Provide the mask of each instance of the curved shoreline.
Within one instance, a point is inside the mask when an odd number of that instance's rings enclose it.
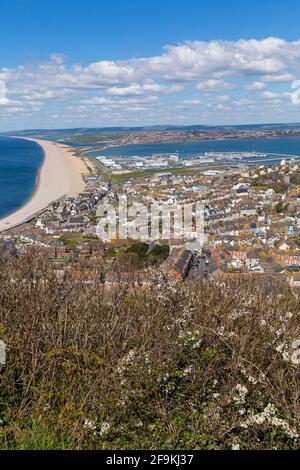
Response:
[[[75,156],[71,148],[65,145],[49,141],[27,138],[27,140],[37,143],[42,149],[44,153],[44,157],[42,165],[37,175],[35,191],[27,202],[23,206],[13,213],[0,220],[0,232],[7,231],[31,220],[42,212],[52,203],[68,196],[75,196],[84,190],[85,184],[82,175],[87,172],[84,162],[79,158]]]

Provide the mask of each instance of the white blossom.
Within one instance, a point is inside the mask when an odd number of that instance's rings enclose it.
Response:
[[[233,398],[233,399],[236,403],[243,404],[244,404],[246,400],[246,396],[248,392],[248,390],[244,385],[238,384],[237,384],[235,388],[235,395]]]
[[[193,369],[193,367],[191,364],[190,366],[186,368],[183,372],[183,375],[186,376],[192,373]]]
[[[91,420],[87,418],[85,418],[84,423],[84,428],[89,430],[94,431],[96,430],[96,426],[94,422]]]
[[[276,427],[280,427],[290,438],[298,438],[299,436],[296,430],[291,427],[288,422],[275,416],[277,412],[276,408],[273,404],[269,403],[264,410],[260,413],[254,414],[247,418],[247,420],[243,423],[241,425],[242,428],[246,429],[251,426],[257,425],[258,426],[265,424],[271,425]]]
[[[100,436],[104,435],[105,434],[109,431],[111,426],[110,425],[108,422],[103,422],[102,424],[99,432]]]
[[[240,450],[240,445],[238,444],[233,444],[232,446],[232,450],[236,451]]]

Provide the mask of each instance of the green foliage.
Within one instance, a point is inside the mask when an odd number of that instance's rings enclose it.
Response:
[[[126,249],[126,253],[136,253],[141,259],[145,259],[148,253],[149,249],[149,244],[141,242],[140,242],[131,246]]]
[[[7,365],[0,370],[0,449],[229,449],[238,444],[241,449],[298,449],[300,444],[299,370],[276,348],[281,344],[291,345],[300,332],[300,302],[284,285],[230,280],[230,284],[177,283],[168,279],[164,270],[148,268],[148,282],[140,286],[137,272],[130,279],[106,286],[97,281],[90,283],[71,265],[62,284],[55,276],[52,264],[37,256],[23,255],[20,259],[0,260],[0,310],[1,338],[7,345]],[[166,256],[167,248],[153,246],[154,256]],[[129,256],[146,253],[146,247],[140,244]],[[266,418],[253,420],[271,406],[273,412]]]
[[[88,237],[79,235],[71,238],[61,238],[61,240],[64,244],[66,246],[71,248],[75,247],[79,245],[83,245],[85,242],[94,241],[99,241],[99,238],[95,237]]]
[[[155,176],[155,174],[162,173],[162,170],[153,170],[145,170],[132,172],[128,173],[118,174],[110,174],[109,180],[114,183],[123,183],[131,179],[143,179],[147,177]],[[195,175],[195,173],[199,172],[199,168],[195,167],[196,168],[168,168],[167,172],[174,175]]]
[[[11,433],[14,437],[10,443],[7,439],[2,448],[2,449],[25,450],[67,450],[70,444],[67,437],[64,432],[60,433],[55,429],[55,426],[46,424],[41,419],[37,420],[33,417],[26,426],[21,428],[16,424],[12,426]]]
[[[291,184],[295,185],[299,185],[300,183],[300,173],[298,172],[294,174],[290,177],[290,180]]]
[[[268,179],[263,179],[265,180],[255,181],[252,183],[252,187],[256,188],[273,189],[277,194],[281,194],[286,192],[288,188],[288,187],[283,181],[279,180],[275,181]]]
[[[108,257],[118,257],[119,262],[122,262],[122,259],[127,260],[129,255],[136,255],[136,259],[140,266],[141,267],[149,266],[150,265],[159,264],[165,260],[169,256],[170,250],[169,245],[150,245],[147,243],[142,242],[138,242],[128,247],[121,247],[117,248],[113,247],[108,248],[106,252]]]
[[[109,247],[108,249],[107,247],[106,254],[109,257],[113,257],[117,256],[118,251],[117,250],[115,247]]]
[[[280,202],[278,203],[277,203],[275,207],[275,211],[278,213],[282,213],[286,211],[288,209],[288,205],[284,205],[284,204]]]
[[[159,259],[165,259],[169,256],[170,252],[170,247],[167,245],[156,245],[151,249],[150,254],[153,256],[158,258]]]

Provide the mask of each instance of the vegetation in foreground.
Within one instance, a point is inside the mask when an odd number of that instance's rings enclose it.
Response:
[[[292,346],[300,336],[300,306],[298,298],[288,290],[273,289],[269,286],[259,287],[252,282],[231,284],[174,284],[161,271],[153,270],[152,282],[143,287],[123,283],[107,291],[100,281],[92,284],[73,276],[71,267],[64,280],[58,280],[52,264],[31,254],[18,259],[12,258],[0,261],[0,339],[7,344],[7,364],[0,370],[0,449],[297,449],[300,443],[299,367]]]

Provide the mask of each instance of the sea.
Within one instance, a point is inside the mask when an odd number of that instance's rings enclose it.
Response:
[[[138,145],[130,145],[108,148],[102,151],[89,152],[90,158],[103,155],[131,157],[138,156],[149,156],[157,154],[171,154],[175,153],[186,158],[202,155],[208,152],[255,152],[265,154],[273,154],[290,155],[300,158],[300,137],[283,137],[279,138],[262,138],[196,141],[188,142],[178,142]],[[14,138],[0,137],[0,219],[8,215],[24,205],[34,192],[38,173],[43,161],[44,154],[40,146],[33,142]],[[278,158],[269,157],[268,164],[278,162]]]
[[[0,219],[12,213],[24,205],[31,197],[35,190],[37,178],[40,169],[44,158],[44,153],[41,147],[37,144],[33,142],[21,139],[2,137],[0,135]]]
[[[156,154],[172,154],[176,153],[182,157],[193,157],[203,155],[208,152],[254,152],[266,154],[278,154],[300,156],[300,137],[282,137],[280,138],[262,138],[240,139],[216,140],[207,140],[184,142],[178,142],[151,144],[140,144],[130,145],[108,148],[101,151],[95,151],[87,153],[90,157],[103,156],[119,156],[130,157],[137,156],[141,157],[150,156]]]

